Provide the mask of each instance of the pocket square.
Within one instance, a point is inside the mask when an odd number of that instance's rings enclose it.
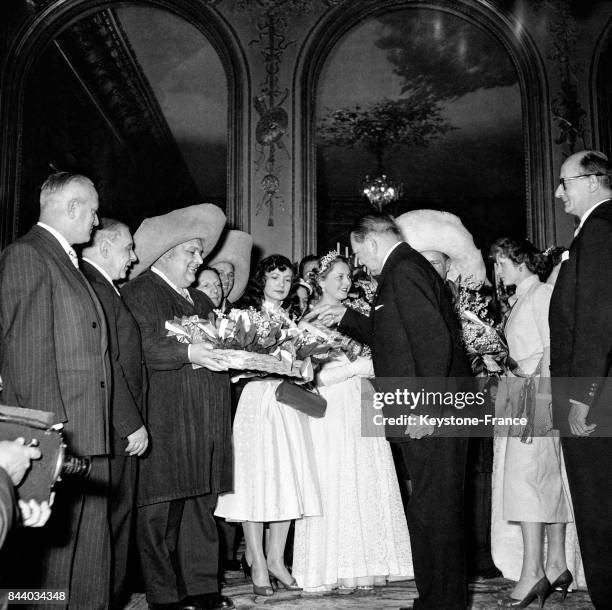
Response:
[[[375,308],[375,310],[378,310],[382,308],[383,306],[384,308],[384,304],[379,304],[381,305],[376,305]]]
[[[569,260],[569,250],[567,250],[562,253],[561,262],[563,262]]]

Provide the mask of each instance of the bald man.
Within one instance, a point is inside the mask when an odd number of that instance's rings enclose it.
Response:
[[[109,446],[108,442],[110,371],[107,349],[107,332],[104,314],[96,295],[80,270],[73,245],[88,242],[97,223],[98,195],[92,182],[86,176],[61,172],[49,177],[42,186],[40,197],[40,221],[27,234],[6,248],[0,256],[0,374],[4,383],[2,402],[15,406],[54,412],[57,422],[62,422],[67,443],[71,453],[91,457],[91,472],[88,481],[65,479],[58,484],[53,514],[34,542],[40,545],[37,564],[30,561],[22,575],[31,579],[28,588],[69,590],[69,607],[103,610],[109,605],[110,547],[107,500]]]
[[[113,382],[111,400],[112,454],[110,461],[110,521],[113,553],[112,578],[112,608],[124,607],[128,593],[126,585],[129,552],[135,511],[135,497],[139,458],[148,448],[148,434],[141,415],[144,397],[143,379],[144,367],[140,333],[137,323],[122,299],[115,283],[124,280],[128,271],[136,259],[133,249],[134,243],[128,227],[115,219],[102,218],[98,227],[94,232],[91,245],[82,250],[82,269],[100,301],[105,313],[108,329]]]
[[[569,251],[564,257],[551,299],[549,314],[551,346],[551,375],[553,383],[553,412],[556,426],[562,433],[562,444],[588,589],[596,609],[610,608],[612,597],[612,483],[612,340],[612,165],[604,154],[594,151],[583,151],[569,157],[562,165],[556,197],[562,201],[565,211],[580,220]]]

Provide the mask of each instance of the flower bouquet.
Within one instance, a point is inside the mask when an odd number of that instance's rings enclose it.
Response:
[[[512,370],[516,365],[509,356],[508,347],[504,337],[489,315],[491,296],[485,295],[482,286],[477,285],[469,278],[462,280],[460,276],[451,287],[453,293],[455,307],[460,319],[461,325],[462,338],[471,366],[473,374],[477,376],[501,376],[508,370]]]
[[[229,360],[231,368],[238,370],[258,371],[272,374],[309,379],[314,377],[310,357],[321,357],[329,353],[333,346],[333,341],[328,337],[324,338],[310,329],[300,329],[286,316],[281,312],[259,311],[253,308],[243,310],[234,308],[226,315],[215,309],[205,320],[196,316],[177,318],[164,324],[170,336],[175,336],[179,341],[187,343],[203,342]]]

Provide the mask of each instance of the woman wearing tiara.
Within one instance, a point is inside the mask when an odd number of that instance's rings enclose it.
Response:
[[[272,582],[289,590],[300,590],[284,563],[284,550],[291,520],[322,514],[308,416],[276,400],[275,391],[281,380],[277,378],[249,381],[243,390],[238,404],[233,427],[234,462],[234,492],[220,494],[215,514],[229,521],[243,522],[246,545],[243,567],[246,574],[250,573],[255,595],[271,596],[274,592]],[[292,264],[285,256],[271,255],[260,262],[241,305],[252,306],[267,312],[271,316],[284,318],[287,324],[293,324],[281,305],[288,295],[293,279]],[[264,523],[269,523],[269,536],[266,551],[263,545]]]
[[[361,402],[362,390],[367,394],[371,387],[368,378],[373,376],[372,359],[363,347],[360,356],[351,360],[343,354],[324,364],[317,375],[317,384],[327,403],[325,418],[309,420],[316,460],[323,512],[322,516],[312,516],[296,521],[293,566],[293,574],[300,586],[307,592],[322,592],[334,589],[344,592],[384,585],[389,580],[403,580],[414,578],[408,531],[390,447],[384,437],[362,436],[361,417]],[[351,284],[350,268],[345,258],[334,251],[321,258],[316,283],[320,304],[336,305],[346,300]]]

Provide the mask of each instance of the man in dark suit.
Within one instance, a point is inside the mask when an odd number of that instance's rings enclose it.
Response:
[[[458,322],[442,280],[426,259],[401,240],[400,230],[390,216],[373,214],[362,218],[351,229],[351,245],[361,264],[365,265],[372,275],[378,276],[378,287],[369,317],[339,306],[319,309],[319,317],[325,323],[340,321],[339,330],[372,347],[376,389],[393,392],[402,379],[409,385],[410,379],[421,378],[439,379],[442,386],[447,378],[470,378],[471,374],[460,339]],[[412,495],[408,505],[408,521],[419,600],[415,601],[414,608],[466,609],[466,590],[463,496],[467,443],[459,430],[444,437],[428,437],[435,432],[432,424],[408,425],[403,438],[389,437],[391,442],[398,442],[406,470],[412,482]]]
[[[108,468],[108,394],[110,381],[106,324],[98,299],[78,267],[78,261],[72,245],[89,241],[92,229],[97,225],[98,196],[92,182],[84,176],[59,173],[50,176],[41,188],[39,223],[24,236],[5,249],[0,257],[0,372],[4,385],[2,399],[6,404],[54,412],[57,422],[63,422],[67,445],[74,454],[92,457],[91,473],[87,482],[65,479],[58,485],[53,513],[46,527],[42,528],[40,581],[31,584],[32,588],[69,590],[69,607],[107,609],[109,602],[110,544],[107,502]],[[36,567],[29,565],[28,574]]]
[[[110,461],[110,517],[112,544],[112,607],[123,608],[130,546],[138,467],[137,458],[146,451],[148,444],[148,435],[141,416],[143,401],[143,360],[140,334],[137,323],[125,305],[114,282],[125,279],[128,270],[136,260],[132,237],[127,226],[113,219],[103,218],[93,235],[92,244],[82,251],[82,269],[104,308],[109,335],[109,345],[113,378],[111,398],[112,454]]]
[[[612,440],[612,251],[612,165],[602,152],[583,151],[569,157],[562,165],[556,197],[562,200],[566,213],[576,216],[580,221],[568,253],[564,258],[552,295],[549,314],[551,345],[551,373],[553,385],[553,409],[555,424],[562,432],[562,444],[587,583],[593,604],[599,609],[610,608],[612,597]]]
[[[212,308],[206,296],[191,287],[205,255],[211,251],[225,225],[225,216],[217,206],[202,204],[178,210],[162,216],[145,220],[134,235],[135,249],[139,262],[130,275],[139,275],[123,286],[122,293],[140,328],[149,382],[147,406],[147,427],[151,436],[151,450],[142,458],[138,491],[137,528],[140,554],[148,604],[152,608],[177,608],[203,610],[234,608],[231,600],[219,594],[217,575],[218,569],[218,537],[213,513],[218,493],[232,489],[232,463],[229,379],[226,360],[215,355],[201,343],[187,345],[168,335],[164,322],[185,316],[207,317]]]

